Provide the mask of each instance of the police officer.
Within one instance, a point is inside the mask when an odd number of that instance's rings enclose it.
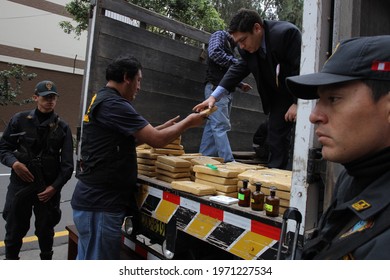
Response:
[[[32,210],[35,216],[35,233],[38,238],[41,259],[47,260],[52,259],[53,251],[54,226],[59,222],[61,217],[60,204],[60,192],[65,183],[70,179],[74,168],[73,159],[73,142],[70,128],[54,111],[58,98],[57,88],[53,82],[46,80],[39,82],[36,86],[33,98],[37,106],[35,110],[20,112],[14,115],[7,126],[0,141],[0,155],[1,163],[12,168],[3,214],[6,224],[5,248],[6,254],[6,259],[15,260],[19,259],[19,254],[22,244],[22,240],[29,230]]]
[[[338,178],[332,202],[319,222],[318,230],[306,244],[303,253],[303,259],[390,259],[390,187],[390,59],[390,36],[376,36],[354,38],[342,41],[319,73],[287,78],[287,84],[292,93],[303,99],[318,99],[309,120],[316,125],[316,133],[322,146],[322,155],[324,159],[342,164],[345,168]]]

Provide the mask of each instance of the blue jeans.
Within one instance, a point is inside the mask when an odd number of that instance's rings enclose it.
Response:
[[[227,133],[231,129],[230,120],[230,114],[232,103],[232,97],[233,99],[232,93],[223,97],[218,101],[214,104],[218,107],[218,110],[211,114],[204,128],[199,152],[206,156],[212,156],[219,157],[223,158],[225,162],[230,162],[234,160]],[[211,83],[207,83],[205,87],[205,96],[206,100],[210,96],[213,91],[212,89],[213,85]]]
[[[120,260],[121,240],[121,228],[125,214],[124,212],[117,213],[107,212],[100,212],[82,211],[73,209],[73,219],[79,235],[78,240],[78,251],[77,260]]]

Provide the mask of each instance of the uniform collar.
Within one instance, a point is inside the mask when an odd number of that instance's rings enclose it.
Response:
[[[387,147],[374,154],[358,159],[348,163],[344,164],[348,174],[356,178],[373,177],[378,177],[382,174],[390,169],[390,147]]]
[[[362,220],[366,220],[372,217],[385,208],[390,204],[390,184],[389,186],[390,178],[390,171],[388,171],[368,186],[358,195],[354,198],[347,202],[348,204],[348,208],[352,211]]]
[[[344,165],[349,176],[349,193],[355,191],[357,195],[352,195],[348,200],[340,205],[348,208],[354,212],[358,216],[364,219],[368,218],[374,215],[390,204],[390,187],[388,183],[390,180],[390,146],[376,153],[350,162]]]
[[[58,118],[57,114],[53,111],[50,113],[46,113],[51,116],[48,118],[41,123],[40,122],[37,114],[38,109],[34,109],[30,111],[31,112],[27,115],[27,119],[29,119],[34,122],[35,125],[39,126],[43,126],[50,125],[58,120]],[[43,114],[42,112],[41,114]]]

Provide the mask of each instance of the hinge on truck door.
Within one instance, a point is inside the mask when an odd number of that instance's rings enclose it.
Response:
[[[92,19],[93,17],[93,10],[97,3],[97,2],[96,0],[92,0],[90,1],[89,14],[89,19]]]
[[[322,159],[321,148],[311,148],[313,149],[309,149],[308,164],[307,169],[307,183],[311,184],[319,180],[325,176],[326,174],[326,166],[327,168],[326,160]]]

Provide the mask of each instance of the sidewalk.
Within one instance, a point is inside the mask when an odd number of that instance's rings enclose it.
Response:
[[[68,254],[68,236],[61,236],[63,237],[59,237],[55,238],[54,242],[53,251],[54,252],[53,256],[53,260],[67,260]],[[37,241],[33,241],[33,242],[24,243],[20,252],[19,256],[21,260],[40,260],[39,254],[40,254],[39,246]],[[5,251],[4,247],[0,247],[0,260],[4,260],[5,258]]]

